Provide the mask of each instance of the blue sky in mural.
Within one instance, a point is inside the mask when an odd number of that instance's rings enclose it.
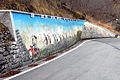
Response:
[[[62,20],[54,19],[46,18],[42,18],[39,16],[35,16],[33,19],[30,14],[26,14],[14,12],[11,14],[13,14],[13,18],[15,26],[15,28],[20,30],[20,32],[25,31],[26,33],[27,28],[31,27],[33,29],[37,32],[41,31],[40,30],[40,26],[43,25],[49,27],[53,29],[59,27],[57,26],[63,27],[64,30],[68,30],[69,32],[69,30],[74,28],[74,26],[83,27],[84,23],[85,22],[87,21],[72,21]]]

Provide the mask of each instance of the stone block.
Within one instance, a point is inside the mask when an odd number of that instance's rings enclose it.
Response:
[[[12,63],[10,62],[9,61],[8,66],[12,66]]]
[[[15,64],[10,67],[13,69],[14,69],[20,66],[20,64],[18,63]]]
[[[13,54],[15,52],[12,50],[10,50],[10,54]]]
[[[4,60],[4,58],[2,54],[0,54],[0,61],[3,60]]]
[[[0,53],[3,53],[5,50],[5,48],[3,47],[4,48],[0,47]]]
[[[10,65],[6,64],[5,63],[4,68],[8,68],[8,66]]]
[[[9,53],[10,52],[7,51],[3,52],[3,56],[7,56]]]
[[[6,61],[7,60],[11,58],[11,57],[12,56],[8,55],[6,56],[5,57]]]
[[[5,64],[7,62],[4,60],[2,61],[0,61],[0,65]]]
[[[32,60],[28,60],[30,61],[22,62],[22,66],[28,65],[28,64],[32,63]]]
[[[21,62],[22,61],[21,58],[15,58],[15,62]]]

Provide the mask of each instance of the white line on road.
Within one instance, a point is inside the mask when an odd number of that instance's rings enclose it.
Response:
[[[5,79],[3,80],[9,80],[16,77],[26,73],[33,70],[42,66],[55,60],[73,51],[81,46],[85,43],[91,40],[87,40],[85,41],[76,47],[58,56],[50,60],[39,65],[27,70],[20,73],[12,76]]]

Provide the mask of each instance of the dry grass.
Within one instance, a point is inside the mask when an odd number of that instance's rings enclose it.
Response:
[[[59,0],[13,0],[15,1],[11,0],[4,0],[0,1],[1,6],[0,4],[0,9],[10,9],[23,11],[32,12],[39,14],[45,14],[59,16],[73,18],[75,19],[76,17],[76,13],[77,15],[77,16],[82,16],[82,14],[78,14],[78,12],[74,11],[71,12],[70,6],[69,6],[65,3],[64,3]],[[77,19],[78,18],[80,17],[77,17]]]
[[[104,21],[108,22],[107,21],[111,20],[119,15],[120,11],[119,12],[120,6],[120,5],[114,6],[114,4],[118,3],[118,1],[119,1],[120,4],[120,1],[118,0],[115,0],[113,1],[113,5],[107,4],[109,3],[105,3],[103,6],[104,1],[98,1],[100,0],[93,1],[83,0],[85,1],[81,0],[1,0],[0,2],[1,6],[0,4],[0,9],[12,9],[17,10],[30,12],[34,12],[40,14],[45,14],[59,16],[63,17],[67,17],[75,19],[84,19],[86,17],[87,20],[94,23],[95,24],[100,25],[100,26],[108,29],[115,33],[120,34],[112,28],[114,26],[110,25],[113,23],[103,23]],[[108,0],[104,0],[107,1],[110,3],[110,1]],[[89,17],[90,16],[92,17]],[[97,20],[94,20],[95,19]]]
[[[87,20],[95,24],[107,29],[117,34],[120,34],[120,32],[118,32],[114,29],[113,29],[111,24],[109,23],[110,24],[106,24],[100,21],[97,21],[92,18],[88,16],[87,15]]]

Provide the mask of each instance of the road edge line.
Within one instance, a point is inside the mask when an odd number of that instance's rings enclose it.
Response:
[[[91,40],[87,40],[83,42],[74,48],[66,52],[65,52],[58,56],[50,60],[43,63],[39,65],[24,71],[10,77],[3,79],[4,80],[9,80],[16,77],[26,73],[40,67],[45,65],[57,59],[59,59],[59,58],[64,56],[78,48],[87,42]]]

